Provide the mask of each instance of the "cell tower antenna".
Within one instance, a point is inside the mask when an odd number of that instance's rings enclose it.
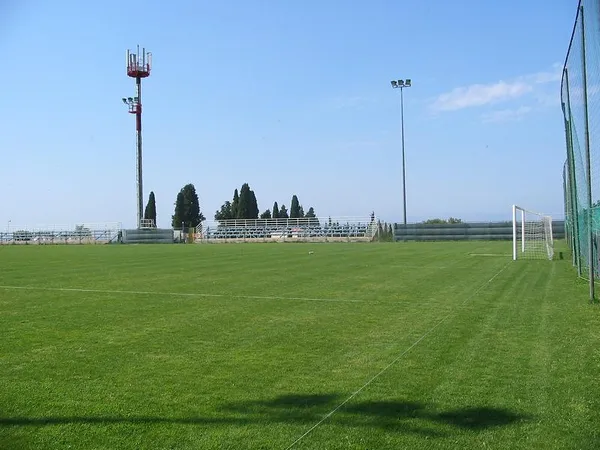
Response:
[[[123,103],[128,106],[128,112],[136,115],[136,147],[137,151],[136,166],[137,198],[137,227],[142,228],[143,210],[143,182],[142,159],[142,95],[141,82],[142,78],[147,78],[150,74],[152,62],[152,54],[143,47],[140,53],[140,48],[138,44],[136,52],[127,50],[126,55],[126,71],[128,76],[136,79],[136,89],[134,97],[122,98]]]

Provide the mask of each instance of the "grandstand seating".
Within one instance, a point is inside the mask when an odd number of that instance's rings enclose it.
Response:
[[[196,231],[196,241],[207,241],[212,242],[260,240],[265,241],[302,241],[355,240],[372,240],[376,230],[376,224],[369,219],[357,220],[344,220],[345,224],[339,220],[320,220],[316,218],[305,218],[303,219],[275,219],[239,220],[205,223],[199,226]]]

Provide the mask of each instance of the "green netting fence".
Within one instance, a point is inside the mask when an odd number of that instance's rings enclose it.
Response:
[[[579,275],[590,280],[590,296],[594,298],[594,280],[598,275],[598,245],[600,241],[600,4],[597,0],[580,0],[565,63],[563,69],[561,88],[561,96],[565,130],[567,156],[563,171],[566,236],[572,253],[573,263],[577,268]]]

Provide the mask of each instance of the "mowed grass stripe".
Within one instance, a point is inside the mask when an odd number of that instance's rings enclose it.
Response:
[[[306,438],[322,424],[341,409],[343,408],[363,391],[368,388],[371,384],[376,382],[378,378],[385,374],[388,370],[398,363],[407,354],[436,331],[437,328],[444,324],[452,314],[452,311],[434,323],[433,326],[400,353],[388,364],[370,378],[360,387],[356,390],[329,412],[320,420],[292,442],[286,449],[292,448],[298,445],[302,440]],[[463,306],[485,289],[506,269],[507,265],[504,265],[501,269],[469,295],[465,297],[458,307]]]
[[[332,298],[351,297],[358,283],[348,285],[346,279],[355,278],[365,290],[375,294],[393,295],[396,278],[417,288],[431,278],[431,272],[446,271],[466,260],[455,252],[443,257],[432,257],[428,251],[421,252],[421,256],[430,258],[436,264],[443,262],[448,265],[444,268],[421,266],[403,269],[396,266],[410,258],[411,253],[373,251],[367,246],[350,247],[342,243],[326,247],[314,246],[318,254],[310,255],[299,246],[288,246],[288,254],[281,245],[246,246],[247,250],[242,246],[154,246],[144,250],[144,256],[132,252],[132,247],[116,247],[111,249],[92,247],[93,251],[107,258],[101,259],[94,255],[95,266],[88,270],[90,259],[80,247],[61,247],[59,251],[65,253],[65,263],[47,266],[39,258],[31,259],[31,255],[51,252],[50,247],[42,247],[41,251],[28,246],[22,264],[31,266],[16,278],[25,286],[36,286],[66,288],[91,288],[137,291],[159,290],[165,283],[173,287],[173,292],[191,293],[198,292],[237,295],[278,295],[273,291],[264,293],[265,283],[273,283],[274,290],[279,290],[280,282],[285,279],[285,289],[291,289],[300,297],[313,297],[312,293],[327,290]],[[390,288],[386,290],[381,281],[385,278]],[[287,258],[284,264],[279,263],[281,257]],[[11,265],[20,262],[13,259]],[[377,251],[382,246],[373,246]],[[327,250],[319,253],[319,248]],[[380,276],[371,276],[379,272]]]
[[[103,332],[98,334],[106,336],[116,335],[127,336],[127,341],[129,346],[135,348],[139,341],[135,336],[141,336],[142,341],[147,338],[147,335],[151,335],[152,327],[145,333],[140,333],[129,323],[132,317],[136,317],[136,322],[141,322],[147,329],[149,324],[143,322],[143,312],[148,311],[152,312],[156,307],[160,307],[161,302],[157,305],[152,305],[152,302],[144,301],[143,305],[139,304],[140,302],[132,301],[135,299],[126,299],[121,298],[115,299],[115,303],[120,306],[117,316],[110,317],[106,317],[106,309],[102,312],[106,321],[117,328],[110,330],[102,330]],[[349,317],[339,313],[327,317],[330,319],[325,322],[323,331],[326,335],[337,328],[334,323],[332,327],[332,320],[338,320],[341,326],[350,326],[347,334],[339,333],[341,339],[339,343],[346,344],[346,353],[342,354],[341,364],[334,365],[343,369],[340,373],[344,375],[344,363],[347,364],[348,358],[352,363],[360,365],[371,363],[367,358],[372,358],[377,356],[372,347],[368,347],[366,352],[362,353],[356,349],[364,348],[359,344],[370,341],[367,339],[361,339],[361,332],[357,333],[356,327],[352,327],[353,323],[349,320]],[[283,340],[291,334],[296,340],[300,340],[301,345],[297,347],[292,348],[289,353],[294,354],[300,350],[304,350],[307,344],[309,349],[314,348],[318,348],[310,338],[307,342],[302,343],[302,331],[311,333],[316,330],[307,327],[298,319],[303,316],[296,314],[292,314],[288,311],[283,311],[288,322],[286,329],[282,336]],[[66,319],[65,323],[65,327],[69,324],[77,321],[77,317],[70,316],[64,313],[71,309],[73,305],[67,299],[64,310],[57,309],[55,316],[45,319],[51,319],[48,321],[54,325],[60,322],[60,318]],[[257,325],[267,323],[264,319],[266,315],[260,314],[262,311],[254,311],[258,316],[257,318],[258,322],[254,321],[246,320],[248,327],[248,333],[252,335],[252,342],[259,342],[256,336],[257,332],[261,328]],[[387,333],[392,333],[393,327],[390,325],[386,326],[386,320],[381,320],[366,321],[367,329],[380,329],[391,330]],[[113,366],[112,373],[119,367],[115,367],[115,362],[122,361],[128,361],[132,362],[131,355],[127,355],[119,357],[118,346],[112,350],[116,357],[111,361]],[[305,376],[300,373],[300,379],[307,378],[311,383],[315,381],[314,375],[319,373],[313,367]],[[322,310],[309,311],[307,317],[311,322],[315,321],[314,317],[324,316]],[[357,324],[364,323],[365,311],[354,311]],[[134,373],[129,374],[129,376],[134,376],[138,373],[149,373],[142,367],[132,364],[129,366],[135,368]],[[186,323],[184,318],[179,316],[175,315],[174,319],[174,329],[181,326],[182,323]],[[291,364],[289,371],[297,370],[298,366],[306,366],[306,359],[300,359],[297,364]],[[244,342],[244,339],[237,335],[233,341],[229,342],[225,339],[225,343],[232,346]],[[206,323],[201,321],[194,324],[206,331]],[[84,324],[82,328],[85,330],[95,328],[93,323]],[[402,321],[393,319],[393,315],[388,319],[396,325]],[[215,345],[218,342],[224,342],[221,335],[218,340],[211,342],[211,345]],[[188,308],[181,313],[193,317]],[[290,324],[295,325],[301,325],[296,333],[294,327],[290,327]],[[111,352],[102,351],[102,349],[98,349],[98,353],[107,355]],[[93,318],[95,315],[93,311],[89,311],[89,316]],[[388,345],[397,344],[389,339]],[[300,356],[306,357],[307,355],[301,351]],[[348,341],[349,337],[353,337],[356,340]],[[93,300],[88,295],[86,301]],[[127,319],[119,321],[119,316]],[[229,358],[229,360],[237,361],[237,358]],[[106,303],[102,303],[101,306],[106,307]],[[307,337],[315,338],[314,334]],[[406,332],[405,326],[401,331]],[[186,342],[186,350],[189,343],[190,342]],[[65,375],[71,371],[66,370]],[[236,332],[240,327],[236,326]],[[230,348],[227,344],[224,348]],[[343,277],[343,272],[339,275]],[[406,323],[411,323],[408,319]],[[228,356],[232,356],[230,351]],[[231,371],[235,373],[235,368]],[[319,357],[318,352],[315,356]],[[124,308],[123,305],[129,306]],[[220,350],[220,347],[215,348]],[[93,354],[96,352],[89,352]],[[375,267],[377,270],[379,267]],[[214,333],[208,333],[211,335]],[[309,355],[313,358],[313,355]]]
[[[517,262],[469,302],[461,304],[480,284],[491,277],[507,260],[467,256],[475,248],[486,253],[500,253],[506,244],[405,243],[394,245],[314,245],[316,261],[309,259],[307,245],[192,246],[150,246],[45,250],[32,259],[29,251],[11,253],[23,269],[30,268],[29,283],[44,286],[57,272],[46,272],[44,258],[65,259],[65,268],[80,261],[92,265],[67,282],[76,286],[97,286],[101,289],[151,285],[151,290],[258,294],[306,294],[321,297],[352,295],[365,303],[318,303],[269,300],[252,302],[232,298],[195,300],[165,296],[31,291],[1,292],[3,309],[0,320],[7,337],[0,344],[0,375],[8,387],[1,391],[0,440],[14,442],[13,448],[61,448],[69,444],[87,448],[283,448],[349,395],[445,315],[451,314],[448,320],[335,415],[297,448],[418,448],[430,443],[439,449],[493,445],[515,448],[543,447],[547,420],[584,431],[566,435],[561,442],[584,448],[590,443],[595,404],[578,394],[591,387],[595,376],[593,336],[587,330],[598,329],[595,316],[577,307],[578,285],[567,264],[557,265],[555,273],[543,272],[550,262]],[[548,403],[556,407],[537,412],[526,406],[537,394],[521,399],[507,395],[508,410],[519,413],[516,421],[498,405],[511,374],[521,373],[525,362],[542,371],[550,350],[550,360],[568,363],[548,367]],[[556,339],[555,327],[544,325],[537,334],[525,325],[539,313],[527,305],[546,286],[548,325],[562,319],[567,343]],[[472,423],[466,404],[475,407],[488,402],[487,423]],[[540,358],[512,357],[536,340],[551,340],[541,344]],[[555,406],[566,399],[554,390],[574,393],[565,411]],[[565,389],[573,366],[583,381]],[[121,268],[109,277],[101,270],[116,260]],[[513,341],[498,331],[502,327],[513,330]],[[568,296],[570,305],[554,301],[556,295]],[[15,280],[0,270],[3,285]],[[126,262],[144,260],[146,270]],[[535,415],[537,421],[521,420],[521,414]],[[521,376],[520,381],[535,383],[535,377]],[[0,268],[11,265],[2,255]],[[391,267],[404,263],[420,268]],[[283,267],[297,267],[288,273]],[[554,284],[543,284],[550,277]]]
[[[477,446],[507,448],[596,448],[599,441],[594,421],[599,419],[598,410],[589,408],[599,403],[597,396],[590,396],[590,382],[579,383],[576,372],[591,373],[582,370],[598,352],[590,349],[581,360],[581,343],[570,339],[574,334],[584,338],[585,345],[591,344],[591,328],[579,329],[585,322],[598,324],[598,311],[585,305],[585,295],[573,296],[573,274],[565,264],[534,261],[511,266],[494,288],[484,293],[451,322],[446,323],[431,337],[429,346],[420,346],[406,356],[405,363],[394,367],[358,399],[350,405],[314,436],[316,442],[328,448],[344,448],[332,438],[343,430],[349,442],[358,442],[365,437],[361,431],[346,433],[348,421],[379,429],[378,442],[384,447],[416,448],[423,445],[423,439],[436,439],[441,448],[470,448]],[[576,321],[565,319],[564,314],[567,309],[579,317]],[[569,299],[561,297],[567,292],[571,292]],[[300,448],[317,448],[316,444]],[[570,349],[565,352],[565,339]]]

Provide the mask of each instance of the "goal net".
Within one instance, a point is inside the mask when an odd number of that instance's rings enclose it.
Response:
[[[545,259],[552,260],[554,255],[554,248],[552,228],[552,220],[551,216],[538,213],[513,205],[513,260],[522,259]]]

